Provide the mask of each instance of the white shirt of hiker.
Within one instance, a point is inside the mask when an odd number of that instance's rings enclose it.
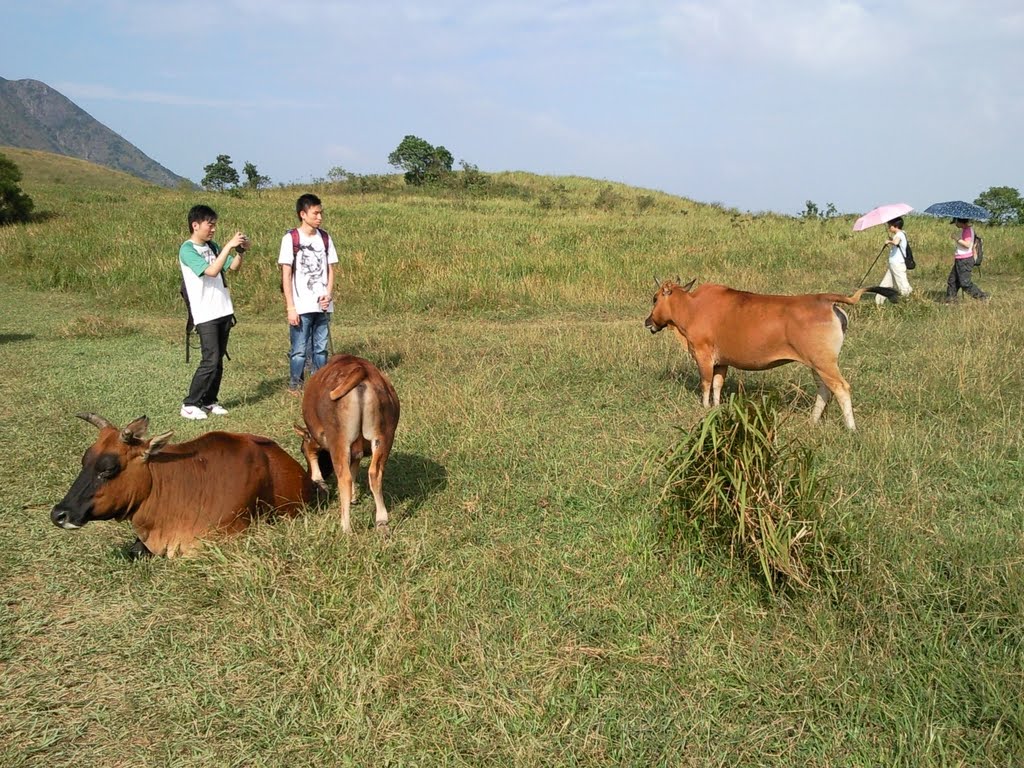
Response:
[[[292,296],[295,309],[298,314],[322,312],[318,299],[327,293],[328,271],[328,264],[337,264],[338,258],[333,239],[329,237],[329,249],[325,255],[324,242],[319,230],[311,235],[307,235],[299,228],[299,250],[294,255],[294,266],[292,276]],[[293,246],[291,233],[287,232],[282,239],[278,264],[291,266],[293,262]],[[333,312],[334,305],[332,300],[326,311]]]

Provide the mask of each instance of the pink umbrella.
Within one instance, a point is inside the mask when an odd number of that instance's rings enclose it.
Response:
[[[885,223],[899,216],[906,214],[914,209],[910,206],[904,203],[896,203],[877,207],[857,219],[853,226],[853,231],[859,231]]]

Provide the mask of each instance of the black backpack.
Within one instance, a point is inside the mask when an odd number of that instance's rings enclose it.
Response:
[[[975,266],[981,266],[984,257],[983,248],[983,240],[981,236],[975,233],[973,245],[974,261]]]
[[[905,266],[907,270],[912,270],[916,268],[916,263],[914,259],[913,252],[908,239],[906,245],[906,249],[904,255]]]

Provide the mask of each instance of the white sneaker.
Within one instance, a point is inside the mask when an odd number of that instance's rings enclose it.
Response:
[[[182,405],[180,412],[180,415],[184,418],[192,420],[202,420],[208,418],[206,411],[199,407],[188,405]]]
[[[201,406],[203,410],[210,414],[221,416],[228,414],[228,411],[222,406],[218,403],[205,406]]]

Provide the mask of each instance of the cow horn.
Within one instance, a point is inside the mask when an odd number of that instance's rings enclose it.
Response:
[[[674,281],[677,285],[681,283],[681,279],[679,275],[676,275],[674,279]]]
[[[103,417],[93,413],[82,412],[75,415],[100,429],[109,428],[116,428],[113,424]]]
[[[684,287],[684,291],[688,292],[691,290],[694,285],[696,281],[695,277],[685,286]]]
[[[661,286],[661,282],[657,276],[655,274],[654,278],[654,282],[656,287],[657,288]]]
[[[148,429],[149,421],[147,416],[143,415],[130,422],[121,432],[121,440],[126,443],[140,442]]]

